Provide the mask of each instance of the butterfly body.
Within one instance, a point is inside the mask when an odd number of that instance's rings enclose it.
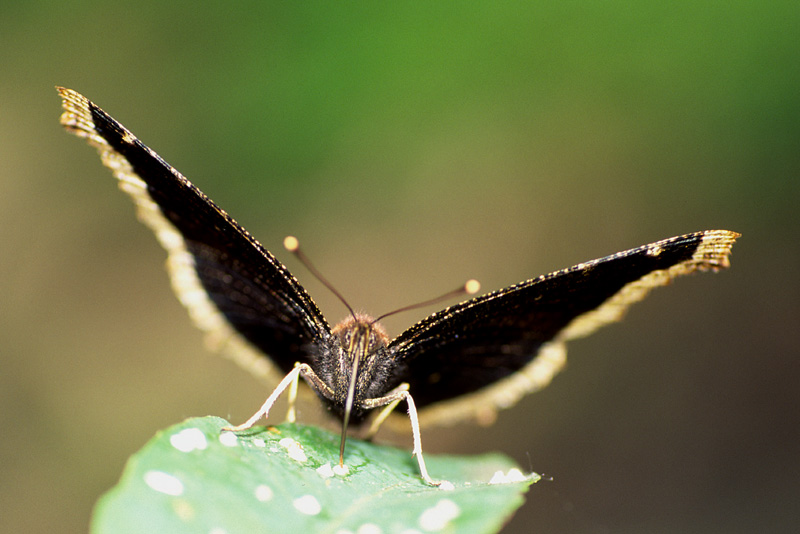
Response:
[[[429,316],[391,340],[375,320],[357,313],[332,328],[295,276],[240,225],[168,163],[87,98],[69,89],[57,88],[63,100],[62,125],[97,148],[104,164],[113,170],[121,188],[134,199],[140,219],[152,229],[168,254],[168,267],[174,291],[211,342],[258,376],[275,377],[269,370],[275,367],[285,376],[259,411],[236,430],[248,428],[267,413],[279,395],[303,378],[344,425],[339,459],[343,457],[346,426],[360,423],[379,407],[378,423],[402,400],[407,403],[422,478],[431,483],[422,459],[417,408],[421,419],[436,423],[451,423],[470,418],[490,422],[498,409],[511,406],[523,396],[544,387],[564,367],[567,342],[620,319],[630,305],[644,298],[651,289],[670,283],[674,278],[698,271],[715,271],[728,267],[731,247],[740,234],[725,230],[709,230],[674,237],[593,260],[529,280],[456,304]]]
[[[350,384],[355,377],[349,424],[357,425],[363,422],[371,410],[364,404],[367,400],[383,397],[400,383],[397,379],[397,366],[387,347],[389,339],[382,327],[369,316],[357,314],[343,321],[333,328],[331,342],[319,344],[323,347],[317,357],[312,359],[310,366],[321,380],[330,388],[331,399],[319,391],[315,391],[326,403],[330,410],[340,418],[344,417]]]

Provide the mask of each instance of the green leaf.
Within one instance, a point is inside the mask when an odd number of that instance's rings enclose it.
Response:
[[[469,532],[474,533],[497,532],[524,500],[522,495],[539,475],[525,476],[523,481],[489,484],[494,472],[515,469],[513,461],[499,454],[465,457],[425,455],[431,476],[451,482],[451,487],[431,487],[422,481],[410,451],[348,439],[345,457],[348,474],[333,474],[330,467],[338,465],[339,436],[314,427],[286,423],[271,428],[258,427],[236,434],[220,430],[230,423],[220,418],[208,417],[189,420],[160,432],[129,460],[119,483],[99,500],[94,511],[91,532],[120,534],[148,532],[233,534],[242,532],[357,533]]]

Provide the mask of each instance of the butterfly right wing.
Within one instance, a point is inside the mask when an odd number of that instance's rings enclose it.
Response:
[[[249,345],[265,353],[285,374],[299,361],[311,364],[316,348],[330,338],[330,327],[309,295],[281,263],[226,213],[183,176],[120,124],[85,97],[74,91],[59,87],[58,91],[63,100],[62,125],[97,148],[104,164],[112,170],[119,181],[119,187],[132,197],[137,206],[139,218],[153,230],[161,244],[168,252],[168,265],[173,288],[199,328],[207,332],[209,342],[255,374],[263,377],[271,375],[270,364]]]
[[[401,370],[396,379],[397,383],[408,382],[417,407],[424,408],[420,415],[425,422],[451,422],[471,417],[488,422],[497,409],[511,406],[524,395],[546,386],[565,363],[565,342],[586,335],[607,324],[619,320],[629,306],[645,297],[652,288],[668,284],[675,277],[701,270],[718,270],[728,266],[731,247],[739,234],[721,229],[679,236],[590,261],[466,301],[429,316],[407,330],[390,343],[389,348]]]

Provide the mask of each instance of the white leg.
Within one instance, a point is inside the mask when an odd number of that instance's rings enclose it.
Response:
[[[296,421],[296,409],[295,409],[300,373],[296,373],[292,382],[289,389],[288,396],[288,406],[286,418],[286,422],[293,423]]]
[[[278,398],[289,385],[293,383],[296,385],[300,373],[313,372],[307,364],[298,364],[292,371],[288,373],[266,400],[259,410],[244,423],[236,426],[226,427],[222,430],[235,431],[239,431],[249,429],[262,417],[268,417],[269,411]]]
[[[381,411],[373,420],[369,429],[364,439],[372,440],[377,433],[381,425],[396,407],[403,399],[402,397],[398,397],[398,398],[386,405]],[[407,391],[409,386],[406,384],[402,384],[395,389]]]
[[[421,436],[417,412],[415,405],[411,396],[408,391],[409,385],[404,383],[394,389],[386,395],[379,398],[366,400],[363,404],[368,408],[375,408],[383,406],[392,407],[404,399],[407,403],[408,407],[408,413],[411,423],[413,439],[413,447],[412,456],[416,456],[420,471],[421,476],[426,483],[435,486],[439,486],[442,482],[431,479],[427,471],[422,453],[421,442]],[[384,410],[378,417],[382,422],[388,415],[388,411]]]
[[[414,443],[412,455],[417,457],[421,475],[424,481],[433,486],[439,486],[443,481],[433,481],[428,474],[422,453],[421,442],[421,437],[416,407],[411,396],[408,391],[404,391],[403,395],[408,405],[408,413],[410,418]]]

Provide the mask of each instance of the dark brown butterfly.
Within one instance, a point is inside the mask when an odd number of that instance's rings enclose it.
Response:
[[[256,375],[269,375],[270,361],[286,376],[260,409],[249,421],[231,429],[244,430],[266,415],[279,394],[302,378],[343,422],[340,463],[343,457],[346,425],[361,423],[370,413],[381,407],[378,423],[402,400],[408,404],[414,438],[414,449],[423,479],[432,485],[421,454],[418,413],[423,422],[451,422],[471,417],[490,421],[497,409],[508,407],[524,395],[545,386],[565,363],[565,343],[619,319],[629,305],[643,298],[650,290],[686,273],[729,267],[729,251],[739,234],[719,229],[679,236],[618,253],[533,279],[451,306],[424,319],[391,341],[373,318],[354,314],[332,329],[304,288],[279,261],[209,198],[114,119],[76,91],[58,87],[63,103],[62,125],[97,148],[102,159],[120,181],[120,187],[135,200],[140,218],[150,227],[169,254],[168,265],[174,289],[196,323],[218,347],[233,355]]]

